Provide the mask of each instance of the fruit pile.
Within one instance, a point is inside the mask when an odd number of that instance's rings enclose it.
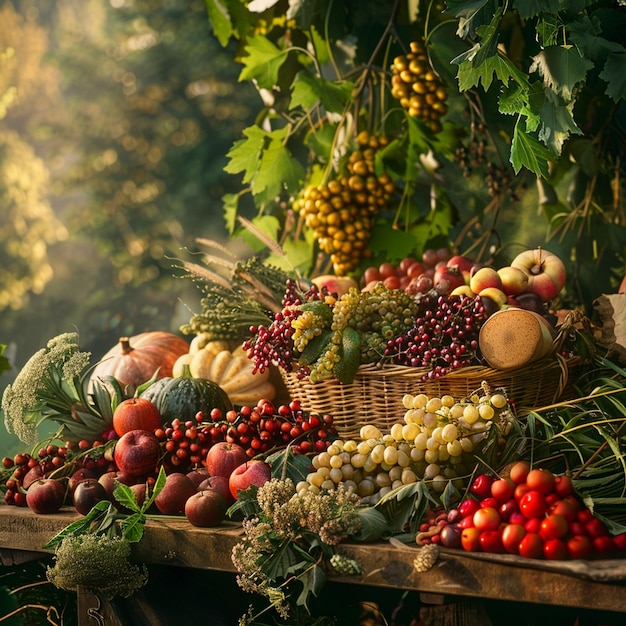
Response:
[[[419,545],[434,543],[451,548],[461,548],[469,552],[508,553],[528,558],[556,560],[604,558],[626,550],[626,533],[611,535],[604,522],[592,513],[575,493],[571,478],[566,475],[554,475],[549,469],[533,468],[525,461],[518,461],[511,466],[507,476],[497,477],[481,473],[470,484],[468,497],[461,501],[456,508],[448,511],[430,511],[420,527],[416,540]]]
[[[386,434],[372,424],[361,426],[359,441],[337,439],[324,451],[314,456],[312,462],[314,470],[297,487],[297,492],[332,490],[338,485],[355,490],[365,504],[375,504],[384,495],[394,489],[423,480],[434,494],[441,494],[451,480],[459,490],[463,489],[463,476],[470,475],[484,446],[494,439],[504,441],[509,434],[514,422],[514,415],[507,399],[502,393],[482,389],[467,399],[459,400],[447,395],[440,398],[423,394],[407,395],[402,399],[406,410],[403,422],[394,423]]]

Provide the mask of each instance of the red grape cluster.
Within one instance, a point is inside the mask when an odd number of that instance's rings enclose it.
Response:
[[[392,359],[394,363],[416,367],[424,367],[430,369],[424,376],[424,380],[438,378],[457,368],[474,364],[482,364],[478,351],[478,336],[480,328],[488,316],[480,298],[437,296],[426,294],[418,300],[420,310],[413,326],[405,333],[388,342],[384,357]]]
[[[248,358],[254,362],[254,372],[264,372],[272,363],[289,372],[293,370],[292,357],[292,336],[295,330],[290,323],[303,312],[296,308],[301,303],[324,299],[328,293],[325,288],[320,289],[313,284],[305,294],[301,292],[295,280],[289,278],[287,282],[286,291],[282,302],[283,308],[275,314],[273,321],[266,327],[262,325],[250,327],[250,331],[253,337],[245,341],[242,347],[247,352]]]

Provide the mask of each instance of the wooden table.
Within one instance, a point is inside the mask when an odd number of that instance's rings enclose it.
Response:
[[[438,598],[451,594],[465,598],[493,599],[626,613],[626,561],[618,559],[584,564],[525,560],[507,555],[482,555],[466,553],[460,550],[444,550],[435,566],[426,573],[416,573],[413,563],[418,547],[386,543],[368,544],[345,544],[340,548],[364,565],[364,575],[356,577],[331,576],[332,581],[354,583],[382,588],[417,590],[427,597]],[[230,556],[232,548],[241,535],[241,525],[229,521],[214,529],[194,528],[183,518],[152,516],[146,525],[144,536],[137,546],[136,556],[147,564],[235,573]],[[41,547],[55,534],[80,515],[69,508],[53,515],[37,515],[24,508],[0,505],[0,548],[5,562],[19,555],[41,556]],[[101,600],[87,594],[79,595],[79,614],[90,615],[81,619],[80,626],[94,626],[94,606],[103,607]],[[121,623],[110,616],[105,623],[110,626]]]

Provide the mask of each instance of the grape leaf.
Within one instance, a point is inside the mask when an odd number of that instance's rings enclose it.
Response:
[[[556,159],[555,154],[535,138],[525,132],[525,129],[520,128],[521,124],[518,122],[515,127],[514,132],[510,160],[517,175],[523,166],[537,175],[547,178],[549,173],[548,161]]]
[[[301,454],[296,454],[288,449],[283,449],[268,456],[266,460],[272,467],[272,477],[280,479],[285,478],[291,479],[294,485],[303,480],[305,480],[311,469],[311,460],[308,456]]]
[[[278,73],[281,67],[287,58],[287,54],[264,36],[254,36],[248,38],[245,48],[247,55],[242,58],[242,62],[244,66],[239,76],[239,81],[248,80],[256,80],[259,87],[267,89],[272,89],[278,81]]]
[[[527,75],[516,67],[511,60],[497,52],[496,55],[487,59],[476,68],[470,60],[462,61],[458,68],[457,77],[459,85],[459,90],[464,91],[476,87],[482,82],[484,90],[487,91],[491,85],[494,74],[499,81],[506,85],[512,80],[523,86],[528,84]]]
[[[244,171],[243,179],[244,183],[249,183],[255,175],[259,166],[260,155],[265,146],[267,137],[267,133],[257,126],[251,126],[243,130],[243,135],[247,138],[236,141],[232,148],[227,154],[230,160],[223,169],[227,172],[235,174]]]
[[[298,73],[294,81],[292,90],[291,107],[294,108],[300,106],[306,110],[310,110],[320,102],[327,111],[340,113],[344,110],[346,102],[349,98],[353,89],[353,83],[349,82],[335,82],[318,77],[304,70]]]
[[[342,351],[341,358],[334,364],[333,372],[339,381],[345,384],[352,383],[360,364],[360,353],[361,339],[357,330],[348,326],[342,332]]]
[[[536,29],[538,40],[543,47],[555,45],[559,31],[560,25],[556,15],[547,14],[541,17],[538,21]]]
[[[541,112],[541,128],[539,132],[539,139],[556,153],[560,154],[564,141],[569,137],[571,133],[578,134],[583,133],[574,121],[573,112],[574,100],[566,104],[550,90],[546,88],[546,95]]]
[[[624,46],[620,44],[606,39],[600,36],[602,28],[597,19],[590,19],[589,16],[583,14],[567,24],[567,32],[572,42],[590,59],[598,66],[605,62],[609,53],[624,51]]]
[[[270,254],[267,259],[267,263],[291,273],[295,270],[300,274],[309,277],[313,263],[314,246],[316,239],[311,231],[307,231],[308,236],[303,240],[287,239],[281,244],[284,254],[280,255]]]
[[[528,91],[520,85],[515,84],[510,87],[503,88],[498,99],[498,108],[501,113],[511,115],[517,115],[522,111],[527,108],[529,103],[528,98]]]
[[[493,0],[474,0],[467,2],[463,0],[448,0],[446,3],[446,11],[459,18],[457,33],[460,38],[470,37],[474,37],[476,33],[476,29],[482,25],[490,22],[491,18],[497,7],[497,3]]]
[[[336,126],[330,123],[326,123],[319,128],[318,128],[313,132],[308,133],[305,141],[305,145],[314,152],[317,157],[323,162],[327,160],[332,148],[334,138],[336,131]]]
[[[276,217],[268,215],[258,215],[252,219],[253,225],[270,238],[271,240],[276,241],[278,232],[280,227],[280,223]],[[266,249],[266,245],[247,228],[243,228],[237,234],[255,253]]]
[[[237,218],[239,202],[239,195],[233,193],[231,194],[224,194],[222,197],[224,219],[225,225],[230,235],[233,234],[237,225]]]
[[[619,100],[626,100],[626,73],[624,69],[626,62],[626,50],[619,52],[611,52],[608,57],[600,76],[607,84],[606,94],[616,102]]]
[[[214,33],[220,44],[224,47],[228,44],[230,38],[233,33],[232,24],[228,10],[220,0],[205,0],[208,16],[212,26]]]
[[[302,590],[297,599],[296,603],[299,605],[304,606],[309,610],[308,604],[311,594],[317,597],[325,584],[326,580],[326,575],[321,567],[316,565],[308,568],[297,578],[302,582],[303,586]]]
[[[513,5],[512,5],[517,11],[520,17],[524,20],[534,17],[542,13],[549,13],[556,14],[561,9],[559,0],[514,0]]]
[[[283,143],[290,128],[288,126],[266,134],[270,142],[262,153],[258,169],[251,184],[252,192],[256,196],[264,192],[265,197],[270,201],[280,194],[285,189],[295,194],[300,189],[305,176],[304,169],[300,162],[293,158],[291,153]]]
[[[390,222],[381,220],[376,222],[372,228],[372,235],[369,247],[375,257],[381,254],[387,256],[389,261],[398,261],[407,256],[415,250],[417,242],[411,234],[399,229],[394,228]]]
[[[529,74],[538,71],[547,86],[567,100],[571,100],[574,87],[580,82],[584,80],[588,70],[593,67],[593,63],[588,59],[582,57],[580,51],[574,46],[549,46],[533,57],[533,62],[529,70]]]
[[[482,39],[480,47],[472,59],[473,66],[476,67],[483,63],[487,58],[491,58],[496,54],[500,30],[500,25],[503,15],[503,7],[498,7],[489,24],[480,26],[477,30],[477,35]]]

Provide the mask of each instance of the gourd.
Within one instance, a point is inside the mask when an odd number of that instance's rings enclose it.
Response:
[[[207,379],[216,383],[227,392],[233,404],[240,406],[255,406],[260,399],[273,400],[276,394],[276,388],[270,380],[270,370],[254,373],[254,363],[241,351],[222,350],[215,353],[209,344],[206,348],[199,350],[192,358],[189,365],[190,372],[194,377]]]
[[[183,369],[183,374],[179,377],[166,377],[155,381],[141,393],[140,397],[148,399],[155,404],[161,414],[163,421],[169,422],[177,417],[183,422],[195,419],[197,412],[202,411],[207,418],[214,408],[218,409],[224,414],[233,408],[233,403],[226,392],[216,383],[210,380],[192,377],[189,370],[189,366],[185,365]]]
[[[121,337],[118,344],[107,352],[93,370],[92,379],[109,375],[115,378],[124,386],[136,387],[144,383],[156,374],[156,378],[172,377],[172,368],[179,356],[188,352],[190,346],[186,340],[172,333],[161,331],[151,331],[128,337]]]
[[[212,354],[214,355],[223,350],[229,350],[229,343],[219,340],[209,340],[205,334],[201,333],[193,338],[189,346],[188,352],[179,356],[173,366],[171,375],[175,377],[182,375],[184,365],[190,365],[191,372],[192,376],[199,377],[203,377],[195,374],[191,364],[196,354],[201,351],[204,353]]]

